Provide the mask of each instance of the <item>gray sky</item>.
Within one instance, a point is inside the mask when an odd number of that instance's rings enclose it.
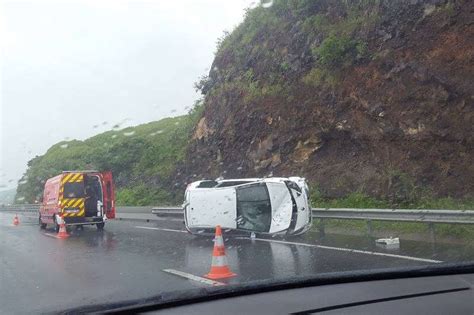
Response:
[[[0,45],[2,53],[0,60],[0,122],[0,190],[14,187],[26,168],[27,161],[36,155],[42,155],[52,145],[61,140],[84,139],[111,128],[115,124],[128,119],[124,125],[134,125],[184,113],[198,97],[192,85],[202,75],[207,73],[213,59],[217,40],[225,30],[230,31],[243,19],[244,9],[252,5],[254,1],[241,0],[208,0],[170,1],[148,0],[137,1],[127,0],[62,0],[12,1],[0,0]]]

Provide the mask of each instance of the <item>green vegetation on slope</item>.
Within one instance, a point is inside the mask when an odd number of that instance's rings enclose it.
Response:
[[[317,208],[377,208],[398,209],[402,208],[409,209],[423,209],[468,210],[474,210],[474,200],[470,199],[462,200],[458,200],[451,198],[434,198],[431,196],[424,196],[412,201],[394,204],[386,200],[382,200],[371,197],[359,192],[355,192],[343,198],[333,199],[323,198],[316,188],[311,195],[311,206]],[[399,222],[375,221],[372,224],[372,229],[374,233],[381,232],[387,233],[389,232],[395,235],[410,233],[429,233],[429,226],[425,223]],[[436,224],[437,235],[441,236],[458,237],[474,239],[474,229],[469,225],[447,224]],[[366,233],[367,229],[366,221],[360,220],[352,220],[326,219],[324,223],[327,227],[349,232],[354,231],[361,233]],[[314,223],[313,228],[317,229],[320,223],[318,219]]]
[[[317,189],[312,191],[311,192],[311,199],[312,207],[321,208],[358,208],[401,209],[435,209],[458,210],[474,210],[474,200],[470,199],[460,200],[448,197],[444,198],[436,198],[432,196],[423,196],[418,199],[399,203],[393,203],[387,200],[383,200],[368,196],[360,192],[354,192],[343,198],[332,199],[322,197]]]
[[[191,131],[200,113],[200,109],[198,105],[190,114],[178,117],[161,119],[162,120],[120,130],[114,130],[103,133],[82,141],[75,140],[61,142],[53,146],[42,156],[37,156],[28,162],[28,169],[17,187],[16,202],[32,203],[41,199],[44,183],[47,179],[60,173],[65,170],[82,170],[86,169],[105,170],[112,170],[117,189],[117,205],[143,205],[175,203],[170,176],[174,171],[178,163],[183,161]]]
[[[212,69],[209,76],[200,81],[197,87],[209,97],[224,95],[230,91],[240,91],[245,97],[245,103],[249,104],[261,100],[265,97],[284,96],[290,98],[295,84],[292,80],[294,76],[301,77],[302,82],[310,86],[333,86],[344,69],[359,62],[367,61],[370,56],[368,45],[368,33],[379,22],[379,0],[339,1],[297,1],[275,0],[269,8],[263,0],[261,6],[247,10],[244,21],[231,33],[226,33],[218,42],[215,63],[226,66]],[[298,48],[307,52],[297,58],[293,55]],[[301,49],[301,45],[309,47]],[[287,47],[282,49],[277,47]]]

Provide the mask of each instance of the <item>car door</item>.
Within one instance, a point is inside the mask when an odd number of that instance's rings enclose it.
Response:
[[[104,202],[104,211],[107,217],[107,218],[111,219],[115,218],[115,194],[113,181],[112,172],[108,171],[102,173],[104,192],[103,190]]]

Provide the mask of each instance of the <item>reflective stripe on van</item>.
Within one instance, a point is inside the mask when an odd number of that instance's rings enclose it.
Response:
[[[83,180],[83,174],[81,173],[66,173],[68,174],[64,175],[61,181],[62,183],[63,184],[67,182],[82,182]]]
[[[61,179],[60,194],[61,201],[60,206],[60,211],[63,217],[77,217],[84,216],[85,212],[85,198],[64,198],[64,185],[67,183],[78,183],[83,182],[84,178],[84,173],[65,173]]]
[[[73,198],[71,199],[63,199],[61,204],[61,208],[63,216],[66,217],[76,217],[83,216],[85,212],[85,199],[83,198]]]

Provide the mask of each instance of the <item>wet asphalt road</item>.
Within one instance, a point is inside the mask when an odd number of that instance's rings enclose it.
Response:
[[[12,226],[12,213],[0,213],[0,313],[24,313],[54,311],[73,307],[153,296],[165,291],[188,289],[205,286],[201,283],[176,276],[162,271],[170,268],[199,276],[203,275],[209,271],[213,243],[210,238],[197,238],[184,232],[182,222],[165,220],[151,223],[135,221],[124,221],[112,220],[107,223],[104,231],[98,231],[90,225],[81,230],[72,229],[70,238],[63,240],[54,238],[53,230],[42,231],[36,224],[36,218],[20,216],[21,226]],[[254,240],[224,236],[229,265],[238,276],[227,283],[241,283],[255,280],[310,275],[329,272],[433,264],[430,260],[450,261],[474,259],[473,250],[458,250],[454,256],[452,246],[432,248],[422,243],[403,241],[400,249],[388,250],[373,246],[373,241],[362,237],[327,236],[321,240],[316,233],[309,233],[303,237],[287,239],[273,238]],[[355,249],[360,251],[351,251],[346,249]]]

